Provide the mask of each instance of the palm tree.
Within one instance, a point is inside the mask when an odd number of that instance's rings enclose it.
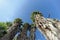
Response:
[[[31,16],[31,19],[33,23],[31,26],[31,37],[32,39],[30,40],[35,40],[35,35],[36,27],[35,20],[36,14],[41,15],[39,16],[44,16],[39,12],[33,12]],[[32,36],[32,34],[33,34],[33,35]]]
[[[15,29],[11,31],[11,33],[10,40],[14,39],[12,38],[16,35],[16,31],[17,33],[20,29],[21,32],[20,26],[21,28],[22,22],[23,21],[19,18],[16,18],[14,21],[13,26],[12,24],[13,29],[15,26]]]
[[[41,15],[39,16],[43,16],[42,13],[38,12],[33,12],[31,16],[31,19],[34,23],[35,21],[36,14]]]
[[[36,28],[33,23],[32,25],[31,23],[30,34],[30,40],[35,40],[35,34]]]
[[[38,14],[34,15],[37,17],[34,17],[35,21],[36,28],[43,34],[46,40],[60,40],[60,35],[59,37],[60,33],[59,31],[60,29],[58,28],[57,27],[59,27],[60,27],[59,24],[59,22],[58,24],[57,22],[59,21],[56,21],[54,19],[54,23],[52,19],[47,19],[43,17]],[[53,26],[55,25],[52,25],[56,22],[57,23],[56,26],[55,24],[56,27]],[[56,34],[55,35],[55,33],[56,33]],[[58,35],[57,36],[57,34],[58,34]]]
[[[18,39],[16,40],[29,40],[29,38],[27,36],[27,31],[30,30],[30,24],[29,23],[25,23],[24,22],[22,31],[18,37]]]
[[[42,13],[38,12],[33,12],[32,20],[37,29],[45,36],[46,40],[48,40],[47,36],[46,35],[42,30],[42,25],[39,24],[41,23],[40,20],[44,18],[43,17]],[[34,19],[34,20],[33,21],[33,19]],[[44,29],[43,28],[43,30],[44,30]]]
[[[16,18],[14,21],[14,24],[16,24],[16,26],[21,26],[23,22],[22,21],[20,18]]]
[[[3,37],[2,36],[1,40],[12,40],[16,34],[19,29],[19,28],[22,24],[22,20],[20,18],[16,18],[14,21],[14,22],[11,27],[7,30],[7,34]]]
[[[48,40],[46,37],[46,36],[42,30],[41,32],[41,29],[39,25],[40,21],[39,23],[41,17],[43,17],[42,13],[38,12],[33,12],[31,16],[31,18],[35,27],[42,33],[43,33],[43,34],[47,40]]]

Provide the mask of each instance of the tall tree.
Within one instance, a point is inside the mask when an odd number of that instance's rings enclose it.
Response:
[[[47,36],[45,35],[48,34],[44,32],[46,31],[45,28],[46,26],[43,24],[47,22],[46,21],[44,17],[42,17],[44,16],[40,14],[43,14],[39,12],[35,12],[37,13],[33,15],[35,15],[34,20],[35,18],[35,22],[34,22],[36,26],[37,29],[43,34],[46,39],[47,40],[49,40]],[[48,29],[47,27],[46,29]]]
[[[36,14],[41,15],[39,16],[44,16],[39,12],[33,12],[31,16],[31,19],[33,23],[32,25],[31,32],[31,36],[32,40],[35,40],[35,35],[36,27],[35,20]]]
[[[21,26],[23,22],[22,21],[20,18],[16,18],[14,21],[14,24],[18,25],[16,26]]]
[[[35,40],[35,36],[36,38],[35,34],[36,28],[33,23],[32,25],[31,23],[30,35],[30,40]]]
[[[6,31],[8,32],[4,37],[3,36],[0,40],[12,40],[16,34],[19,29],[19,28],[22,24],[22,20],[20,18],[16,18],[14,21],[14,22],[11,27]]]
[[[27,30],[30,30],[30,24],[28,23],[24,23],[22,31],[20,35],[19,35],[17,40],[29,40],[29,38],[27,36]]]
[[[41,15],[39,16],[43,16],[42,13],[38,12],[33,12],[31,16],[31,19],[34,23],[35,21],[36,14]]]
[[[20,18],[16,18],[15,20],[14,18],[14,22],[12,26],[15,27],[14,31],[13,29],[11,33],[12,33],[10,36],[10,40],[14,39],[12,38],[16,35],[16,31],[17,32],[22,29],[20,29],[20,28],[22,24],[22,20]]]
[[[42,14],[38,12],[33,12],[31,16],[31,19],[33,23],[31,26],[30,37],[31,40],[35,40],[35,29],[36,31],[35,27],[36,29],[35,22],[35,18],[36,14],[40,14],[42,17]]]

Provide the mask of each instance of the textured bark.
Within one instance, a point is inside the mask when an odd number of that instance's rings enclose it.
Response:
[[[25,27],[21,30],[23,31],[19,34],[21,35],[18,35],[17,40],[29,40],[29,38],[27,36],[27,28],[29,27]]]
[[[7,34],[3,36],[0,40],[12,40],[16,34],[18,30],[17,24],[13,24],[12,27],[7,30]]]
[[[35,32],[36,30],[34,26],[32,29],[31,27],[30,34],[30,40],[35,40]]]
[[[36,26],[41,33],[45,36],[46,40],[60,40],[60,21],[47,18],[47,19],[43,17],[38,14],[35,16],[35,22]]]

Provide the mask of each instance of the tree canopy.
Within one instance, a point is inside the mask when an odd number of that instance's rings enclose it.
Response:
[[[31,25],[28,23],[24,23],[23,27],[28,30],[30,30]]]
[[[21,26],[23,22],[22,23],[22,19],[18,18],[16,18],[15,20],[14,18],[14,23],[17,23],[19,27],[20,26]]]
[[[43,16],[42,13],[38,12],[33,12],[31,16],[32,21],[35,22],[35,19],[34,19],[37,14],[40,14],[38,15]]]
[[[10,27],[12,26],[12,22],[6,22],[6,24],[9,28]]]

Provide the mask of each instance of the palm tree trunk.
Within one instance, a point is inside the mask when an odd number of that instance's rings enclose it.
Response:
[[[23,31],[19,34],[21,35],[18,35],[17,40],[28,40],[27,33],[27,28],[25,27],[21,30]]]
[[[34,26],[32,29],[31,27],[30,36],[30,40],[35,40],[35,34],[36,28]]]
[[[3,36],[0,40],[12,40],[16,34],[19,28],[18,28],[16,24],[13,24],[15,25],[11,25],[13,26],[11,27],[7,30],[7,34],[4,35],[6,36]]]
[[[36,24],[36,27],[45,36],[46,40],[60,40],[60,32],[59,29],[57,27],[59,27],[60,28],[58,25],[56,27],[53,25],[54,23],[52,23],[53,21],[52,19],[45,19],[44,17],[41,17],[39,15],[36,15],[36,17],[35,17],[35,24]],[[56,22],[54,21],[54,22]],[[48,20],[48,21],[47,21]]]
[[[38,15],[35,15],[35,21],[36,27],[44,36],[46,40],[49,40],[46,35],[45,32],[44,32],[39,24],[41,23],[39,22],[41,18],[40,15],[36,14]]]

